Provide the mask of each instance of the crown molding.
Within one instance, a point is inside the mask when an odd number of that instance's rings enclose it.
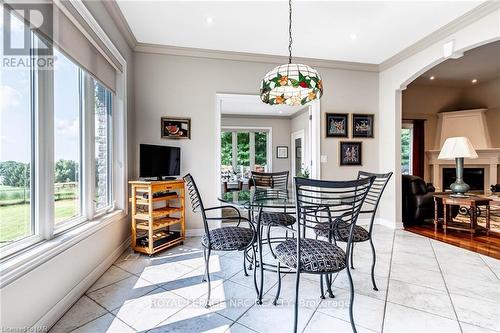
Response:
[[[412,56],[441,40],[465,27],[500,8],[500,1],[493,0],[489,0],[474,8],[468,12],[447,24],[398,53],[384,61],[379,66],[379,70],[383,71]]]
[[[274,63],[279,64],[288,62],[288,57],[262,54],[228,51],[214,50],[195,48],[142,43],[138,42],[133,51],[139,53],[161,54],[192,57],[215,59],[252,62],[267,63]],[[294,63],[306,63],[310,66],[324,68],[352,70],[372,72],[378,72],[380,67],[376,64],[362,63],[342,61],[338,61],[321,59],[294,57]]]
[[[102,1],[102,3],[116,25],[117,25],[118,29],[122,34],[130,48],[134,50],[138,42],[133,33],[130,27],[121,10],[115,0],[105,0],[107,1]]]

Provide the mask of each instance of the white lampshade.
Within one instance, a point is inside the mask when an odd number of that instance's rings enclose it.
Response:
[[[439,154],[438,159],[445,160],[453,160],[456,158],[465,158],[474,159],[478,158],[478,156],[470,141],[467,137],[451,137],[447,138]]]

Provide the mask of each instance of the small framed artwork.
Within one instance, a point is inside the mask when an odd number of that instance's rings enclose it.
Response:
[[[348,125],[349,115],[340,113],[326,113],[326,137],[341,137],[348,138]]]
[[[276,154],[278,159],[287,159],[288,157],[288,147],[286,146],[277,146],[276,149]]]
[[[353,125],[352,138],[374,138],[374,114],[353,114]]]
[[[362,142],[358,142],[342,141],[340,144],[340,156],[339,158],[341,166],[362,166]]]
[[[161,137],[168,139],[191,139],[191,119],[189,118],[161,117]]]

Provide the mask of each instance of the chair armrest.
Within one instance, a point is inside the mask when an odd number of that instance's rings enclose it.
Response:
[[[205,208],[205,211],[208,211],[222,209],[232,209],[237,212],[238,216],[238,218],[241,218],[241,214],[239,210],[235,207],[230,205],[226,205],[222,206],[216,206],[208,208]]]

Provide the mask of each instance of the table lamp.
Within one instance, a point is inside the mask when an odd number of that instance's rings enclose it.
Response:
[[[452,197],[467,197],[465,194],[471,187],[463,181],[464,158],[476,159],[478,156],[470,141],[467,137],[451,137],[447,138],[439,154],[438,159],[445,160],[456,160],[456,180],[450,187],[453,193]]]

